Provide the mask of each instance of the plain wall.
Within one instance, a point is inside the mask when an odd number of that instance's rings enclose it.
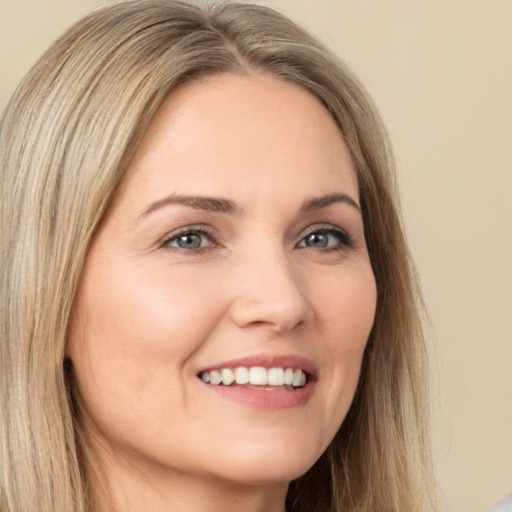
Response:
[[[512,158],[512,0],[269,0],[265,3],[278,7],[315,32],[355,69],[374,97],[390,129],[397,152],[407,230],[418,265],[436,333],[435,347],[438,367],[433,370],[438,383],[434,406],[435,458],[438,478],[450,512],[480,512],[512,489],[512,232],[511,228]],[[0,110],[19,80],[51,41],[75,20],[107,0],[0,0]]]

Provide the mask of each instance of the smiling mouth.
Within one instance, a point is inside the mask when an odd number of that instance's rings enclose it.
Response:
[[[252,367],[223,368],[215,370],[201,372],[198,376],[206,383],[215,386],[244,386],[249,389],[268,390],[291,390],[304,387],[308,380],[308,374],[304,371],[299,369],[279,367],[267,368],[259,366]]]

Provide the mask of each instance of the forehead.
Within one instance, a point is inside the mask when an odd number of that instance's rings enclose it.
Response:
[[[302,183],[322,189],[348,187],[357,197],[357,181],[350,156],[339,130],[328,112],[318,99],[300,86],[265,75],[244,75],[220,74],[182,85],[171,92],[164,101],[151,123],[129,167],[122,189],[126,189],[136,182],[135,189],[139,193],[152,185],[164,193],[219,194],[236,197],[240,195],[242,187],[257,195],[259,190],[269,195],[269,187],[283,193],[293,184]]]

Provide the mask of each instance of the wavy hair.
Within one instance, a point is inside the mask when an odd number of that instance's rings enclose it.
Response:
[[[290,485],[287,500],[288,512],[423,512],[435,509],[428,423],[427,356],[422,332],[421,297],[401,225],[392,154],[386,130],[365,89],[346,66],[313,37],[284,16],[268,8],[246,3],[224,2],[201,5],[175,0],[135,0],[103,8],[76,24],[51,46],[20,84],[0,121],[1,214],[0,219],[0,365],[1,399],[0,512],[93,512],[90,468],[86,446],[81,436],[64,361],[68,322],[89,243],[160,103],[177,85],[209,74],[263,72],[301,86],[322,101],[338,126],[352,156],[358,179],[367,244],[378,290],[376,319],[364,356],[360,381],[351,409],[329,448],[309,471]]]

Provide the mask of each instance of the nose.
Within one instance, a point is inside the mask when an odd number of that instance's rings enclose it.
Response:
[[[293,269],[285,254],[272,255],[255,254],[247,261],[241,264],[242,268],[236,274],[237,283],[234,287],[236,294],[231,306],[230,313],[231,320],[239,327],[259,326],[266,327],[277,333],[290,331],[302,324],[313,317],[313,310],[306,296],[305,287],[299,270]]]

